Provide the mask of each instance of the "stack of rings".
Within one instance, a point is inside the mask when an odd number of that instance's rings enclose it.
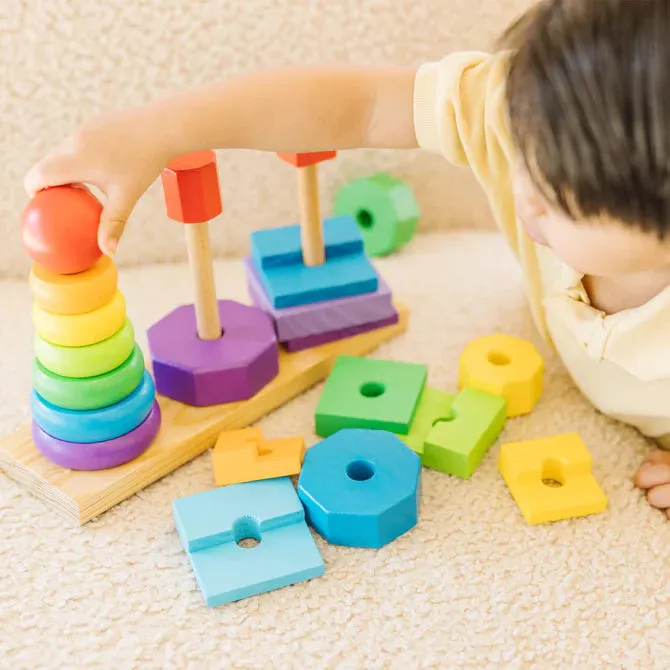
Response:
[[[57,274],[40,265],[34,265],[30,277],[30,287],[34,299],[33,320],[36,332],[31,407],[33,418],[32,433],[35,444],[45,456],[61,467],[78,470],[99,470],[118,466],[138,457],[150,446],[160,427],[161,418],[153,380],[146,370],[143,354],[136,344],[133,326],[127,318],[125,301],[117,286],[117,271],[112,260],[104,256],[86,271],[68,275]]]

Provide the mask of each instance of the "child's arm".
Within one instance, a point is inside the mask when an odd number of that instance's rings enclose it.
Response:
[[[112,112],[86,123],[52,153],[36,164],[26,176],[25,185],[30,195],[45,187],[78,182],[92,184],[101,190],[107,198],[100,228],[100,246],[108,253],[114,252],[127,220],[137,201],[172,157],[203,149],[241,148],[272,151],[298,152],[365,147],[388,148],[413,148],[417,146],[413,118],[414,70],[383,68],[294,68],[259,71],[139,108]]]

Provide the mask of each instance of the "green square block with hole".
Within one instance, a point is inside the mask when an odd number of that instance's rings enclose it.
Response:
[[[445,417],[438,417],[425,438],[421,458],[424,466],[465,479],[470,478],[486,453],[496,440],[504,427],[506,418],[506,402],[504,398],[471,388],[465,388],[458,395],[451,405],[449,415]],[[420,407],[416,416],[422,416]]]
[[[425,365],[349,356],[339,356],[327,381],[317,407],[315,416],[316,432],[320,437],[326,437],[344,428],[358,428],[384,430],[403,435],[408,433],[426,381],[427,369]]]

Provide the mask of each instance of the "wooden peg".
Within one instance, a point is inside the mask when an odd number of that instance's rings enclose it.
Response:
[[[202,151],[179,157],[170,162],[161,175],[168,217],[185,225],[186,243],[195,296],[196,323],[198,335],[202,340],[214,340],[220,338],[222,333],[217,300],[208,227],[208,222],[222,212],[222,208],[215,154],[213,151]]]
[[[297,168],[298,182],[298,193],[300,209],[301,238],[303,254],[303,261],[306,266],[316,266],[325,263],[325,254],[319,197],[317,163],[336,157],[336,151],[319,152],[296,154],[279,153],[278,157]]]

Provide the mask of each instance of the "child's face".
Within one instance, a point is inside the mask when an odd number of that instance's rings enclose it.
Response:
[[[540,194],[524,169],[518,168],[514,180],[514,193],[517,215],[530,237],[539,243],[549,247],[562,261],[575,270],[585,275],[605,277],[614,277],[638,273],[670,266],[670,242],[661,242],[654,233],[645,232],[611,220],[576,222],[557,210]]]

